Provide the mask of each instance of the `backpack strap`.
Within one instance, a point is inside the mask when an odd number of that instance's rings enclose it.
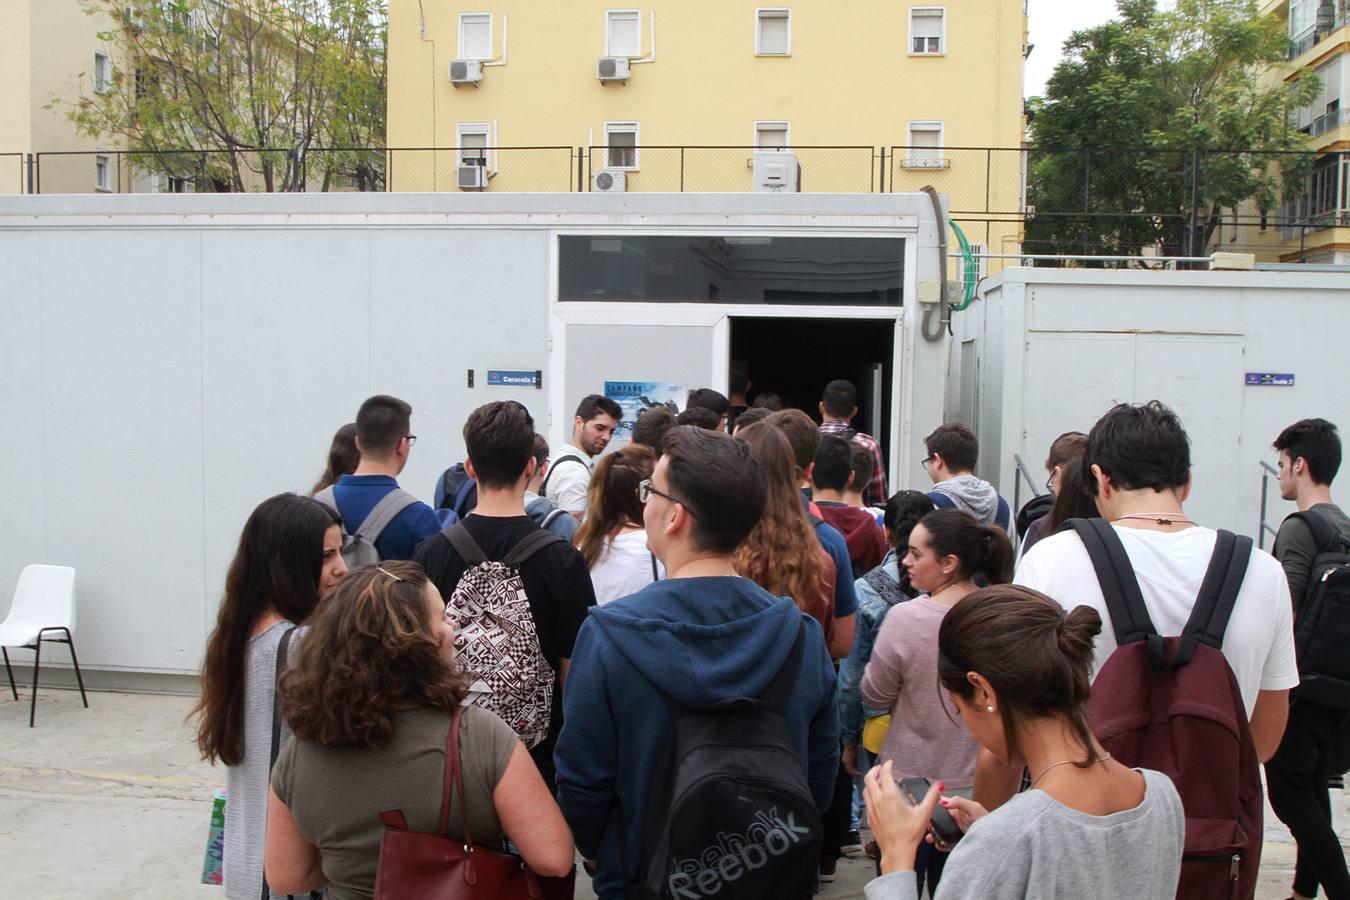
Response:
[[[396,487],[382,498],[367,515],[355,533],[356,536],[362,538],[373,545],[388,525],[407,508],[417,502],[416,498],[401,489]]]
[[[795,643],[784,663],[767,687],[761,693],[758,698],[764,707],[779,713],[785,712],[796,682],[804,652],[806,621],[801,618]]]
[[[567,461],[571,460],[586,466],[585,461],[575,454],[566,454],[561,456],[550,464],[549,470],[540,486],[540,492],[541,496],[546,496],[547,486],[558,466]]]
[[[1311,532],[1318,554],[1329,552],[1337,542],[1350,542],[1346,537],[1342,535],[1321,515],[1308,510],[1294,513],[1288,516],[1285,521],[1296,519],[1303,522]]]
[[[519,567],[537,552],[554,543],[565,543],[562,538],[551,532],[541,528],[529,534],[518,542],[501,560],[504,565]]]
[[[551,525],[562,515],[567,514],[564,510],[557,508],[553,508],[546,514],[540,523],[540,527],[546,530],[550,530]]]
[[[449,543],[452,548],[461,558],[467,567],[472,567],[488,561],[485,554],[462,521],[444,529],[438,534]]]
[[[1221,650],[1226,629],[1245,575],[1252,549],[1252,539],[1224,530],[1218,530],[1215,547],[1198,596],[1182,635],[1182,643],[1174,658],[1161,671],[1172,671],[1188,663],[1193,655],[1197,645],[1202,643]],[[1150,646],[1150,657],[1152,662],[1153,652]]]
[[[313,495],[313,499],[323,504],[328,507],[341,518],[336,499],[334,486],[331,485]]]
[[[649,555],[653,582],[659,581],[660,579],[657,563],[654,553],[649,550]]]
[[[465,517],[463,506],[471,490],[476,489],[476,482],[472,479],[467,478],[461,486],[454,499],[451,508],[461,519]]]
[[[1092,562],[1101,588],[1118,647],[1158,635],[1146,607],[1131,564],[1122,542],[1109,523],[1099,518],[1074,518],[1065,523],[1077,532]]]
[[[286,666],[289,645],[297,626],[293,625],[282,634],[277,647],[274,685],[270,753],[268,769],[269,775],[278,757],[280,749],[280,722],[279,709],[281,702],[278,687],[280,678]],[[262,900],[271,900],[271,892],[264,876],[261,894]]]

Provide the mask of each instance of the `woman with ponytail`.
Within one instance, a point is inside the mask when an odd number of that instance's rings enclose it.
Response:
[[[1066,615],[1059,604],[1032,589],[1002,585],[972,592],[954,606],[942,621],[938,637],[938,676],[945,693],[979,744],[1007,765],[1027,768],[1032,787],[991,813],[973,801],[947,793],[938,783],[912,805],[901,798],[894,780],[899,765],[888,763],[867,773],[865,790],[871,825],[881,850],[881,876],[866,886],[866,900],[916,900],[915,849],[923,846],[935,805],[944,806],[965,835],[951,853],[936,900],[1111,897],[1169,900],[1175,896],[1180,870],[1184,823],[1180,798],[1167,775],[1149,770],[1133,770],[1112,759],[1094,739],[1086,714],[1094,639],[1101,629],[1101,618],[1091,607],[1079,606]]]
[[[293,494],[280,494],[260,503],[245,523],[235,556],[228,570],[216,627],[208,639],[201,680],[201,695],[192,713],[199,714],[198,745],[204,759],[225,764],[227,792],[223,879],[228,900],[256,900],[263,889],[263,846],[271,749],[278,648],[285,633],[308,618],[323,597],[337,586],[348,571],[341,555],[342,535],[339,517],[320,502]]]
[[[987,584],[1005,584],[1011,579],[1013,550],[1004,530],[993,524],[983,525],[965,510],[941,509],[928,513],[912,528],[902,562],[914,589],[925,592],[910,602],[895,604],[884,619],[860,685],[863,703],[873,710],[889,710],[893,718],[877,758],[880,763],[892,762],[897,777],[923,777],[946,783],[950,791],[968,796],[972,788],[979,745],[934,689],[938,666],[937,638],[945,616],[962,599],[977,590],[976,578]],[[936,891],[947,855],[926,845],[921,848],[917,870],[919,891],[927,880]]]

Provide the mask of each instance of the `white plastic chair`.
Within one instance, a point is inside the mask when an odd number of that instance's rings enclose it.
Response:
[[[33,693],[30,711],[30,727],[34,726],[41,648],[44,641],[68,644],[70,649],[84,707],[88,704],[73,641],[75,625],[75,570],[69,567],[33,564],[25,567],[20,576],[9,613],[0,627],[0,651],[3,655],[11,690],[16,701],[18,697],[7,648],[16,647],[35,650]]]

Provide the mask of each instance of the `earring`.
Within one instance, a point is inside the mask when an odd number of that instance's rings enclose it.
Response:
[[[989,713],[994,713],[996,709],[992,706],[987,706],[985,710]]]

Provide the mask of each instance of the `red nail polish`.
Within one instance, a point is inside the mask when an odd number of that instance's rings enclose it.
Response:
[[[939,782],[937,786],[939,791],[944,791],[945,789],[945,783],[941,782]]]

